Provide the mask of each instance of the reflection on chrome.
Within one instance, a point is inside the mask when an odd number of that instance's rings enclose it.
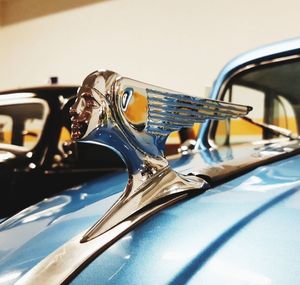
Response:
[[[104,233],[133,214],[154,203],[161,203],[167,196],[179,195],[187,191],[197,189],[203,190],[209,186],[205,181],[195,176],[180,175],[170,168],[168,163],[164,156],[163,152],[166,140],[169,134],[184,127],[192,127],[194,123],[198,123],[210,118],[214,120],[244,116],[252,109],[251,107],[196,97],[191,96],[123,77],[112,71],[103,70],[94,72],[87,76],[78,92],[76,101],[70,111],[72,118],[72,137],[77,140],[104,145],[116,151],[123,159],[127,165],[129,173],[129,179],[123,195],[116,203],[101,219],[95,226],[91,228],[83,238],[82,242],[88,241]]]
[[[33,93],[13,93],[11,94],[5,94],[0,96],[0,101],[4,101],[9,99],[10,100],[18,99],[23,98],[30,98],[35,96],[35,94]]]
[[[132,235],[128,234],[121,239],[123,240],[132,240]]]
[[[19,277],[22,273],[21,271],[17,271],[13,272],[10,272],[1,276],[0,277],[0,284],[4,284],[11,283]]]
[[[108,211],[91,229],[69,241],[46,258],[19,280],[18,284],[58,284],[65,283],[81,267],[102,251],[137,225],[157,212],[185,198],[190,194],[200,193],[208,189],[209,185],[204,179],[194,175],[183,175],[173,170],[164,156],[164,148],[167,137],[172,132],[209,119],[217,120],[244,116],[253,108],[246,106],[190,96],[123,77],[112,71],[103,70],[94,72],[86,77],[77,94],[77,99],[70,110],[72,125],[72,138],[79,141],[107,146],[119,154],[127,165],[129,178],[123,194]],[[131,256],[125,255],[125,259]]]

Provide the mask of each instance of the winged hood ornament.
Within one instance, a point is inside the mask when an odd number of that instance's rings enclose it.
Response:
[[[72,118],[72,138],[79,141],[103,145],[111,148],[119,154],[126,164],[128,168],[129,179],[124,192],[118,200],[112,207],[82,238],[82,242],[88,241],[104,233],[126,219],[130,219],[141,213],[143,217],[173,202],[186,196],[189,191],[203,191],[208,188],[207,182],[201,178],[191,175],[183,175],[173,170],[164,156],[164,150],[166,139],[171,132],[179,130],[184,127],[191,127],[196,123],[203,122],[208,119],[219,120],[229,118],[236,118],[245,116],[252,109],[251,107],[191,96],[159,87],[154,86],[121,76],[113,71],[101,70],[92,73],[86,77],[78,91],[76,100],[70,111]]]

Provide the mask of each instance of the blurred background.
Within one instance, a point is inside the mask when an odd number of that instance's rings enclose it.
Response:
[[[225,1],[217,0],[100,0],[53,0],[49,1],[33,0],[0,0],[0,89],[33,86],[46,84],[49,77],[57,76],[61,84],[80,84],[85,76],[96,69],[111,69],[125,76],[190,94],[205,96],[221,68],[234,56],[253,48],[276,41],[299,36],[299,14],[300,2],[295,0],[278,1],[274,0],[255,0],[249,1],[229,0]]]

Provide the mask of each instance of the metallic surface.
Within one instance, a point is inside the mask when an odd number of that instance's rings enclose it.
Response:
[[[271,142],[261,142],[258,144],[248,144],[225,147],[221,147],[218,149],[208,149],[182,156],[179,160],[173,162],[172,165],[179,171],[185,173],[192,173],[196,175],[201,175],[207,178],[211,185],[215,185],[234,177],[261,165],[269,163],[295,155],[300,153],[300,143],[298,140],[294,141],[290,141],[287,139],[275,139]]]
[[[164,92],[148,88],[146,89],[148,100],[148,120],[146,126],[146,132],[159,136],[168,136],[171,132],[179,130],[183,127],[193,127],[194,124],[203,122],[208,119],[219,120],[229,118],[235,118],[246,115],[252,108],[235,104],[207,99],[194,97],[183,94],[171,92]]]
[[[300,139],[300,137],[296,135],[293,135],[293,133],[291,130],[274,125],[263,123],[258,122],[246,116],[242,118],[242,119],[254,125],[261,127],[261,128],[272,132],[276,135],[280,135],[288,138],[292,140],[295,140]]]
[[[176,197],[168,201],[168,203],[155,206],[148,212],[146,209],[142,214],[134,215],[125,221],[123,221],[108,231],[102,234],[101,236],[86,243],[81,242],[83,232],[73,238],[44,259],[36,266],[19,280],[15,284],[22,285],[29,284],[43,284],[47,285],[58,284],[63,284],[65,283],[92,258],[103,251],[114,242],[121,237],[149,215],[154,213],[153,211],[157,212],[162,207],[166,207],[183,197]]]
[[[256,68],[263,65],[292,59],[296,59],[300,57],[300,38],[296,38],[291,40],[286,41],[282,41],[274,44],[264,46],[245,53],[238,56],[232,60],[223,68],[214,82],[209,98],[216,100],[219,99],[225,89],[226,85],[230,80],[231,78],[239,73],[252,68]],[[210,137],[210,131],[212,124],[211,120],[203,123],[200,131],[196,146],[197,149],[202,148],[200,149],[211,148]]]
[[[96,222],[111,206],[118,198],[126,183],[128,176],[126,172],[114,173],[103,177],[77,187],[72,188],[26,209],[9,219],[0,224],[0,279],[6,276],[20,278],[27,272],[47,256],[77,235],[84,232]],[[17,279],[13,279],[5,284],[14,284]],[[11,272],[16,274],[11,276]]]
[[[115,150],[123,158],[127,165],[129,173],[129,179],[123,195],[96,225],[87,232],[81,242],[86,242],[104,233],[129,217],[165,198],[184,192],[196,189],[207,189],[207,183],[199,177],[180,175],[170,168],[167,161],[163,156],[163,149],[167,136],[172,132],[188,126],[193,126],[194,123],[208,119],[215,119],[234,118],[245,115],[253,108],[245,106],[198,98],[175,92],[127,78],[122,77],[111,71],[104,70],[94,72],[87,76],[78,92],[76,101],[70,111],[72,115],[72,135],[74,139],[80,139],[90,143],[103,144]]]
[[[87,242],[99,236],[108,231],[121,222],[129,220],[135,215],[139,216],[139,215],[143,216],[145,212],[149,214],[157,212],[157,205],[163,207],[169,204],[175,197],[184,195],[191,190],[194,194],[195,190],[200,193],[206,190],[209,186],[207,182],[200,178],[192,175],[181,175],[168,167],[159,171],[135,191],[128,191],[126,190],[118,200],[110,209],[82,238],[81,242]]]
[[[127,181],[127,173],[119,174],[114,173],[80,187],[74,188],[25,210],[0,225],[0,277],[10,277],[12,281],[4,284],[12,284],[50,254],[92,225],[105,213],[118,198]],[[180,172],[189,173],[205,172],[209,170],[211,175],[222,176],[225,170],[225,176],[229,176],[233,168],[236,172],[241,171],[238,163],[234,164],[237,158],[244,159],[244,166],[248,157],[252,155],[263,161],[266,155],[282,153],[289,150],[290,146],[278,143],[272,147],[267,145],[252,147],[243,146],[210,151],[206,151],[184,156],[180,159],[171,162],[172,166]],[[197,227],[203,228],[201,235],[206,233],[215,224],[226,223],[227,216],[222,213],[222,208],[218,209],[219,203],[212,201],[224,192],[231,197],[225,200],[231,201],[229,207],[232,215],[239,219],[241,212],[236,210],[243,207],[238,204],[239,198],[247,201],[249,191],[236,191],[236,185],[243,183],[240,178],[233,182],[209,191],[198,198],[205,197],[210,193],[215,192],[212,200],[203,203],[195,202],[190,211],[185,208],[186,202],[173,207],[177,209],[175,213],[170,215],[170,221],[179,219],[175,229],[183,231],[188,230],[186,226],[190,219],[202,220],[201,225],[195,224],[194,231],[198,231]],[[272,188],[277,180],[289,181],[289,169],[293,170],[290,175],[296,179],[299,160],[299,156],[268,166],[263,166],[247,175],[248,182],[242,185],[253,184],[251,199],[256,195],[255,186],[268,189],[269,196],[275,195],[279,186],[272,193]],[[168,224],[162,223],[160,227],[161,216],[169,209],[162,212],[159,217],[153,216],[146,224],[150,223],[154,218],[157,228],[152,231],[149,227],[148,239],[150,245],[159,244],[160,237],[164,240],[165,235],[172,235],[174,230],[168,228]],[[186,237],[197,242],[198,237],[191,231]],[[261,196],[255,196],[257,203],[261,203]],[[168,242],[174,241],[179,237],[175,235]],[[206,211],[212,208],[210,215],[206,217]],[[255,178],[262,171],[268,173]],[[138,236],[138,227],[134,232],[134,236]],[[106,264],[102,272],[103,276],[107,276],[105,272]],[[147,259],[150,251],[144,250]],[[213,238],[213,231],[211,236],[207,236],[207,243],[209,243],[209,237]],[[128,240],[128,236],[121,239],[120,242]],[[173,244],[174,256],[177,247]],[[151,241],[156,232],[158,237]],[[216,217],[220,217],[221,221],[214,220]],[[282,173],[286,174],[283,178],[279,177]],[[159,229],[167,231],[159,233]],[[23,237],[17,239],[15,235]],[[111,250],[117,247],[113,245]],[[101,255],[107,256],[105,252]]]
[[[162,211],[123,237],[98,257],[75,278],[71,285],[84,284],[220,284],[299,284],[300,245],[299,241],[300,227],[300,192],[299,171],[300,157],[296,156],[267,166],[260,167],[247,174],[208,191],[201,195],[177,204]]]
[[[262,166],[241,177],[219,186],[197,197],[165,209],[120,239],[103,253],[74,280],[74,284],[96,284],[100,283],[137,284],[184,284],[188,282],[195,284],[219,284],[223,283],[234,284],[298,284],[299,260],[299,206],[299,155],[270,165]],[[70,240],[61,229],[54,230],[51,224],[48,233],[46,225],[40,232],[31,233],[27,240],[22,244],[25,252],[22,252],[22,246],[14,245],[10,249],[4,248],[4,257],[0,261],[2,276],[13,278],[11,284],[50,253]],[[232,161],[237,157],[245,157],[245,163],[247,156],[257,155],[257,160],[265,161],[265,157],[293,151],[292,147],[278,143],[278,145],[260,145],[254,152],[251,148],[227,148],[223,150],[205,150],[193,155],[188,155],[173,163],[177,170],[202,173],[202,167],[206,167],[216,176],[231,172],[232,166],[239,174],[239,164]],[[79,218],[76,223],[84,228],[95,219],[94,213],[100,210],[101,213],[117,199],[117,194],[109,197],[111,189],[106,193],[108,201],[104,200],[88,203],[79,210]],[[16,228],[21,234],[25,231],[21,228],[29,215],[6,221],[0,229],[3,233],[10,232],[11,236],[16,235]],[[32,225],[35,229],[40,220],[39,215],[52,219],[56,214],[49,211],[49,205],[38,213],[36,220],[34,214]],[[26,243],[43,243],[43,249],[54,241],[55,245],[43,251],[30,252]],[[76,219],[77,209],[64,216],[63,211],[53,220],[59,225],[63,219],[70,220]],[[144,117],[134,118],[130,115],[125,114],[133,127],[138,128]],[[24,257],[27,262],[26,269],[14,271],[14,263],[24,267]],[[80,195],[89,188],[87,186],[78,191]],[[72,231],[71,237],[83,231]],[[76,201],[71,203],[66,201],[66,205],[77,205]],[[44,237],[51,235],[56,238],[48,240]],[[110,180],[106,185],[116,185]],[[105,188],[105,179],[100,184]],[[116,191],[120,184],[113,187]],[[89,242],[97,242],[96,238]],[[282,51],[277,47],[277,53]],[[125,182],[124,176],[121,180]]]

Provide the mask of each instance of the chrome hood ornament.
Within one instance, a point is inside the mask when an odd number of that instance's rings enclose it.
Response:
[[[108,146],[118,152],[128,166],[129,180],[122,195],[108,211],[92,228],[77,235],[47,256],[23,276],[16,284],[20,285],[31,284],[67,284],[84,267],[99,254],[145,219],[162,209],[170,205],[192,193],[199,193],[205,191],[209,186],[207,182],[201,178],[194,175],[183,175],[173,170],[169,165],[163,154],[164,145],[169,133],[208,119],[221,119],[244,116],[250,111],[251,107],[244,106],[194,97],[146,84],[130,79],[122,77],[113,72],[104,70],[94,72],[87,76],[77,94],[77,99],[70,111],[72,115],[72,139]]]
[[[235,118],[244,116],[253,108],[246,106],[207,99],[194,97],[162,88],[143,83],[121,76],[114,72],[106,70],[100,70],[92,73],[86,77],[77,94],[77,99],[70,111],[72,118],[72,138],[80,141],[104,145],[116,151],[122,158],[128,167],[129,177],[124,193],[106,214],[84,235],[81,242],[86,242],[108,231],[126,219],[145,211],[151,213],[151,209],[157,210],[160,204],[162,208],[164,203],[184,197],[188,191],[203,191],[208,188],[207,181],[192,175],[182,175],[173,170],[164,157],[164,148],[166,140],[169,134],[184,127],[192,127],[194,123],[203,122],[208,119],[218,120],[228,118]]]

